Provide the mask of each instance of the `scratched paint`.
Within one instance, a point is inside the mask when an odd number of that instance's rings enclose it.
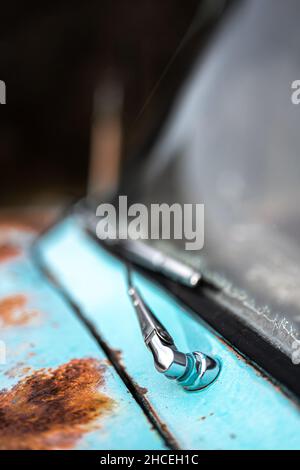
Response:
[[[31,449],[35,450],[68,449],[73,447],[83,434],[94,428],[99,428],[101,421],[95,419],[100,417],[104,420],[105,414],[112,413],[114,406],[114,401],[99,389],[105,385],[105,366],[95,359],[73,360],[54,369],[42,369],[34,372],[20,381],[10,390],[0,391],[0,450],[14,449],[23,450]]]

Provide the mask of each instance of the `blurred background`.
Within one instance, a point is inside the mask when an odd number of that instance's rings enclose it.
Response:
[[[200,202],[205,203],[205,249],[193,261],[200,270],[246,307],[245,316],[290,355],[293,339],[300,337],[300,306],[299,129],[299,108],[291,103],[291,83],[299,77],[299,0],[197,0],[137,0],[113,2],[106,0],[43,2],[12,0],[1,5],[0,52],[0,79],[7,83],[7,103],[0,114],[0,221],[24,222],[40,229],[48,225],[64,207],[85,195],[106,199],[119,187],[120,176],[126,173],[127,193],[135,201]],[[176,95],[185,77],[189,80]]]
[[[10,0],[1,4],[0,53],[0,79],[6,81],[7,93],[7,105],[1,108],[0,123],[0,209],[34,205],[58,205],[85,195],[89,187],[106,185],[105,178],[115,179],[116,168],[144,143],[145,137],[157,124],[160,113],[171,98],[181,78],[180,71],[184,71],[184,59],[188,64],[188,53],[181,59],[179,68],[174,65],[168,79],[162,81],[147,108],[147,113],[141,113],[143,106],[183,38],[201,2],[200,0],[188,0],[184,2],[144,0],[124,0],[120,3],[106,0],[92,0],[88,2],[64,0],[59,2]],[[120,154],[120,161],[112,161],[112,169],[95,160],[95,154],[104,151],[109,155]]]

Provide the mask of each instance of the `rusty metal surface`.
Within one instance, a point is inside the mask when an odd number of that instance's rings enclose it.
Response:
[[[52,449],[61,448],[68,449],[74,447],[79,440],[87,433],[94,429],[101,429],[99,419],[113,413],[115,402],[106,394],[99,391],[99,387],[104,385],[105,366],[95,359],[75,359],[53,369],[43,369],[32,371],[22,379],[10,390],[0,392],[0,414],[1,418],[0,431],[0,450],[15,449]],[[27,370],[24,368],[20,370],[26,374]]]
[[[3,223],[0,227],[0,280],[0,416],[0,449],[96,449],[149,448],[161,449],[165,447],[164,443],[111,365],[104,352],[72,309],[33,265],[28,254],[28,249],[35,235],[33,231]]]
[[[167,429],[183,449],[299,449],[300,409],[254,367],[248,363],[203,323],[189,315],[187,311],[162,289],[137,275],[136,282],[148,303],[176,340],[179,348],[184,351],[199,350],[220,359],[222,368],[219,378],[212,386],[202,392],[189,394],[163,377],[154,369],[151,356],[146,349],[140,334],[139,327],[126,292],[126,269],[120,262],[104,251],[79,228],[73,219],[68,219],[40,241],[39,250],[49,270],[66,292],[76,303],[89,324],[95,329],[111,351],[116,351],[114,359],[145,402],[146,406],[163,428]]]

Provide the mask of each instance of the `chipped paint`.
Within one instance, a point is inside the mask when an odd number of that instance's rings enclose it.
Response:
[[[26,364],[22,362],[17,362],[16,365],[5,372],[4,375],[8,377],[9,378],[16,378],[23,377],[28,374],[32,371],[32,368],[28,366],[26,366]]]
[[[0,403],[0,448],[64,449],[69,448],[98,450],[103,449],[166,449],[165,445],[159,434],[152,428],[151,424],[113,367],[108,367],[108,358],[83,323],[77,319],[74,310],[49,283],[34,266],[28,249],[32,239],[25,234],[26,243],[22,244],[23,233],[20,233],[20,244],[23,254],[15,260],[0,265],[0,302],[14,295],[23,296],[25,311],[33,310],[40,313],[41,322],[32,317],[28,324],[2,326],[0,321],[1,340],[5,342],[7,349],[7,362],[1,366]],[[80,373],[81,383],[69,376],[86,364],[85,370]],[[99,370],[79,359],[74,362],[75,358],[97,358],[95,365]],[[0,244],[6,239],[0,227]],[[16,231],[14,241],[18,245]]]
[[[0,326],[4,327],[15,326],[22,326],[36,322],[37,320],[41,318],[41,313],[35,310],[33,310],[27,307],[28,300],[26,296],[22,294],[18,294],[16,295],[9,296],[0,300]]]
[[[18,258],[24,254],[38,233],[30,227],[19,223],[7,222],[0,219],[0,264],[6,263],[17,258]]]
[[[148,389],[147,388],[136,385],[136,387],[138,391],[141,395],[146,395],[148,393]]]
[[[105,385],[105,366],[95,359],[89,358],[85,359],[75,359],[54,369],[40,369],[21,380],[10,390],[1,390],[0,395],[0,450],[24,449],[40,449],[44,450],[72,448],[85,433],[100,427],[99,419],[111,413],[115,405],[115,401],[98,389]]]

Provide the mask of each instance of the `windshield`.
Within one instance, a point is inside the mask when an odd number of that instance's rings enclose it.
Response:
[[[203,270],[207,277],[222,288],[221,301],[229,303],[233,312],[287,355],[292,357],[295,340],[300,339],[300,227],[299,208],[300,146],[299,127],[300,107],[292,103],[292,83],[299,77],[299,58],[300,32],[298,24],[300,5],[296,0],[289,0],[289,9],[285,2],[253,0],[241,3],[218,34],[205,56],[198,60],[173,107],[162,133],[144,163],[142,172],[132,178],[130,191],[134,199],[148,203],[159,202],[203,203],[205,207],[205,247],[197,253],[186,253],[179,243],[159,242],[163,250],[172,251]]]

